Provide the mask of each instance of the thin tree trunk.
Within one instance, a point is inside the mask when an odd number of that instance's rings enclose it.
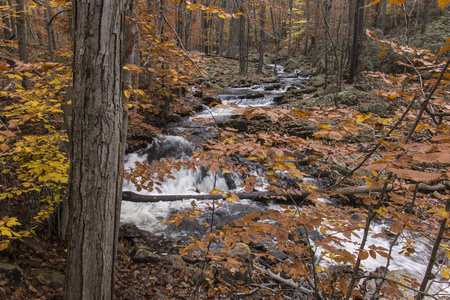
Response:
[[[357,0],[355,7],[354,13],[353,28],[353,35],[352,46],[351,51],[349,55],[350,59],[350,67],[348,79],[348,83],[353,83],[357,70],[360,53],[361,47],[361,37],[363,30],[362,26],[364,22],[364,12],[362,8],[364,5],[364,0]]]
[[[17,32],[17,39],[18,43],[19,57],[22,62],[27,62],[28,58],[27,46],[26,33],[25,12],[24,0],[17,0],[17,6],[16,10],[18,13],[18,17],[16,18]],[[22,86],[27,89],[31,86],[27,76],[23,76]]]
[[[310,36],[310,0],[307,0],[305,1],[306,5],[306,13],[305,11],[306,17],[306,26],[305,39],[304,54],[305,56],[308,55],[308,43]]]
[[[423,20],[421,30],[421,34],[423,34],[427,31],[426,30],[429,20],[430,10],[430,6],[431,0],[424,0],[423,18]]]
[[[51,28],[50,20],[49,15],[51,15],[51,9],[47,2],[45,5],[44,14],[44,19],[46,23],[47,41],[47,46],[49,53],[50,61],[53,62],[55,61],[54,50],[53,36],[53,32]]]
[[[265,31],[265,27],[266,9],[264,5],[261,7],[260,16],[260,34],[259,53],[259,59],[257,71],[258,74],[262,74],[263,67],[264,61],[264,55]]]

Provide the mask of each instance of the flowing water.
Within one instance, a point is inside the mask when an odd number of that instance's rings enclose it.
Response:
[[[159,160],[169,157],[176,159],[186,158],[190,156],[195,146],[191,142],[177,134],[194,131],[196,136],[194,140],[208,137],[204,126],[194,122],[197,118],[212,119],[220,121],[228,120],[232,115],[232,109],[208,108],[192,117],[186,117],[181,122],[169,125],[165,130],[168,135],[156,137],[152,143],[146,148],[126,156],[125,169],[133,168],[135,162]],[[191,200],[180,201],[148,203],[137,203],[122,201],[121,223],[131,223],[146,231],[163,234],[175,240],[190,236],[202,236],[208,229],[201,223],[210,221],[211,213],[205,213],[194,222],[188,222],[176,230],[169,230],[169,226],[161,221],[169,218],[172,213],[192,208]],[[242,180],[237,175],[223,176],[216,178],[205,168],[196,172],[184,169],[172,172],[175,179],[166,179],[160,188],[162,193],[167,195],[207,193],[215,187],[220,190],[236,190],[235,186],[241,184]],[[279,68],[280,73],[276,77],[280,83],[270,83],[244,88],[227,88],[220,98],[223,104],[235,103],[240,106],[260,106],[265,107],[275,105],[274,99],[279,96],[291,86],[304,82],[306,78],[298,77],[296,72],[289,74],[285,73]],[[416,252],[407,257],[399,253],[403,246],[401,238],[393,249],[389,270],[402,270],[410,273],[424,275],[430,251],[429,243],[416,243]],[[252,211],[264,211],[269,208],[282,209],[274,204],[270,205],[253,202],[249,200],[243,200],[239,203],[229,204],[215,212],[215,222],[227,223]],[[378,255],[376,259],[370,257],[363,262],[366,269],[372,270],[386,263],[386,259]],[[366,245],[374,245],[389,249],[391,239],[372,239],[370,234]],[[341,246],[351,252],[356,254],[359,247],[360,239],[354,236],[351,240]],[[380,222],[372,226],[372,234],[381,232],[389,226]],[[197,207],[207,210],[210,206],[211,201],[195,201]],[[134,186],[128,182],[124,182],[124,191],[137,192]],[[159,194],[155,191],[150,192],[142,190],[139,194]],[[320,256],[323,249],[316,249],[316,255]],[[361,238],[364,233],[360,230],[356,232]],[[245,95],[251,95],[250,99]]]

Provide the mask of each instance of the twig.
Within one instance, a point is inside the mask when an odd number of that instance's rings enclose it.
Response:
[[[184,47],[182,42],[180,38],[165,16],[161,10],[160,13],[166,23],[170,28],[175,35],[176,36],[181,48],[184,50],[186,55],[191,62],[202,76],[205,78],[205,76],[204,74],[198,66],[192,59],[189,54],[189,53]]]

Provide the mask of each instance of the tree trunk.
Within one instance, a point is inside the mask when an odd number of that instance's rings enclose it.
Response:
[[[71,300],[76,299],[113,299],[114,269],[114,262],[117,242],[115,238],[120,211],[122,179],[119,172],[123,168],[126,122],[126,115],[123,109],[122,74],[122,44],[125,4],[125,0],[92,0],[80,1],[74,0],[72,4],[74,29],[73,94],[73,114],[71,162],[70,214],[68,250],[65,285],[65,299]]]
[[[264,46],[265,40],[264,42],[265,36],[265,27],[266,9],[264,5],[261,7],[260,16],[260,34],[259,53],[259,61],[257,71],[258,74],[262,74],[263,67],[264,61]]]
[[[348,79],[348,83],[353,83],[357,70],[359,58],[361,50],[361,43],[362,45],[361,36],[363,31],[364,15],[364,11],[362,8],[364,5],[364,0],[357,0],[355,7],[354,13],[353,28],[353,34],[352,47],[349,54],[350,60],[350,66]]]
[[[18,43],[19,57],[22,62],[27,62],[27,50],[26,33],[25,12],[24,0],[17,0],[17,5],[16,12],[18,12],[18,17],[16,18],[17,32],[17,39]],[[29,89],[30,84],[29,80],[27,76],[23,76],[22,84],[25,89]]]
[[[423,18],[423,20],[421,30],[421,34],[423,34],[426,32],[426,28],[428,24],[429,20],[430,10],[430,4],[431,0],[424,0]]]
[[[308,43],[310,36],[310,0],[306,0],[306,13],[305,11],[306,17],[306,26],[305,39],[304,54],[305,56],[308,55]]]
[[[387,0],[385,0],[381,2],[382,6],[382,10],[381,25],[381,30],[383,33],[384,36],[386,34],[385,31],[386,18],[386,14]]]
[[[44,14],[44,18],[46,23],[47,41],[47,46],[49,53],[50,60],[51,62],[55,62],[54,49],[53,36],[53,32],[51,28],[51,24],[49,23],[50,19],[49,15],[51,14],[51,9],[50,7],[46,2],[45,7]]]

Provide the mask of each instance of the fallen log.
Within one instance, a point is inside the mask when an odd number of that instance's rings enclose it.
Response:
[[[145,195],[137,194],[133,192],[126,191],[122,193],[122,199],[126,201],[135,202],[148,202],[171,201],[177,201],[185,199],[207,200],[215,198],[216,199],[223,199],[221,195],[201,194],[177,195]],[[250,199],[254,201],[263,202],[272,199],[283,201],[287,198],[287,201],[300,201],[305,200],[309,193],[303,192],[300,195],[296,194],[283,195],[279,195],[273,192],[266,192],[237,193],[235,194],[241,199]]]
[[[221,195],[201,194],[175,195],[143,195],[132,192],[126,191],[122,193],[122,199],[126,201],[135,202],[143,202],[176,201],[187,199],[206,200],[215,198],[216,199],[223,199]],[[270,191],[266,192],[236,193],[239,199],[249,199],[254,201],[263,202],[270,200],[276,200],[282,202],[286,201],[291,203],[305,200],[309,193],[304,191],[300,194],[288,194],[280,195]],[[360,194],[374,192],[380,192],[383,188],[376,188],[372,190],[366,186],[360,186],[356,187],[351,187],[339,188],[331,191],[335,193],[349,196],[350,195]],[[433,186],[420,183],[418,186],[418,190],[427,192],[438,191],[445,191],[448,187],[443,184],[438,184]],[[386,191],[393,191],[393,187],[391,184],[387,186]],[[414,184],[409,187],[415,186]]]
[[[347,187],[335,189],[334,188],[333,192],[344,195],[350,195],[367,193],[374,192],[380,192],[384,189],[382,187],[376,188],[371,190],[368,186],[359,186],[357,187]],[[443,191],[447,189],[446,185],[442,184],[433,185],[429,185],[421,183],[419,183],[418,188],[419,191],[431,192],[436,191]],[[389,184],[386,189],[386,191],[392,191],[394,188],[392,184]],[[415,187],[414,183],[413,185],[408,186],[411,188]]]

